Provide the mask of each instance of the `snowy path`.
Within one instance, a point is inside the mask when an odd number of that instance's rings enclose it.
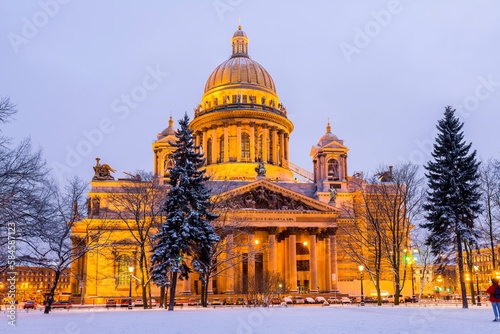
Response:
[[[79,311],[75,310],[67,311],[58,310],[47,316],[39,312],[19,313],[16,327],[9,326],[4,311],[0,325],[0,333],[58,334],[117,333],[123,334],[176,333],[201,333],[205,334],[220,333],[242,334],[259,333],[384,333],[390,334],[409,333],[500,333],[500,323],[492,323],[492,310],[488,308],[464,310],[456,308],[390,307],[330,307],[310,306],[306,307],[272,308],[268,309],[259,308],[211,309],[187,309],[168,312],[161,310],[119,310]]]

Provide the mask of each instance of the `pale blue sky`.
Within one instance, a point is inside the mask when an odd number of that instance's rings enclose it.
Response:
[[[348,172],[373,170],[380,164],[395,164],[402,159],[426,161],[436,122],[448,104],[456,106],[465,124],[466,137],[482,157],[498,157],[500,107],[500,1],[435,1],[271,1],[251,0],[183,1],[66,1],[2,1],[0,16],[0,95],[9,97],[20,109],[15,122],[2,127],[4,133],[19,139],[30,135],[35,144],[43,147],[47,162],[67,172],[63,176],[78,175],[90,181],[95,156],[120,172],[153,169],[152,143],[158,133],[166,127],[171,112],[176,122],[186,110],[193,118],[193,108],[200,102],[206,80],[214,68],[229,57],[231,38],[241,16],[243,29],[249,37],[249,54],[273,75],[280,99],[285,105],[295,128],[290,139],[290,161],[312,171],[310,149],[325,132],[326,120],[330,118],[333,132],[341,138],[349,149]],[[125,115],[121,96],[133,93],[147,92]],[[168,76],[156,74],[157,80],[145,79],[149,90],[142,89],[144,77],[153,71],[168,72]],[[94,133],[100,126],[102,137],[96,135],[91,144],[83,132]]]

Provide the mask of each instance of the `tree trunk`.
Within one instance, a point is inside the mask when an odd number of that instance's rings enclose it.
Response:
[[[493,271],[496,271],[496,261],[495,244],[493,228],[493,221],[491,209],[491,200],[488,196],[488,217],[489,231],[490,247],[492,258],[493,267]]]
[[[146,277],[148,292],[148,298],[149,304],[148,308],[151,309],[152,309],[152,303],[151,286],[151,280],[149,276],[149,272],[147,266],[146,267]]]
[[[165,309],[167,308],[168,300],[168,290],[169,292],[168,284],[165,288],[164,298],[163,303]]]
[[[457,246],[458,250],[457,259],[459,270],[459,277],[461,290],[463,307],[464,309],[468,309],[468,303],[467,298],[466,287],[464,277],[463,256],[463,252],[461,236],[457,236]]]
[[[143,308],[146,309],[147,309],[147,301],[148,303],[146,285],[144,271],[144,255],[141,251],[140,261],[141,281],[141,286],[143,302]]]
[[[380,306],[382,305],[382,302],[380,290],[380,273],[377,269],[376,279],[375,277],[376,282],[377,300],[377,305]]]
[[[205,295],[205,291],[206,287],[204,283],[204,278],[202,277],[200,277],[201,287],[201,305],[202,307],[206,307],[206,302],[204,297]]]
[[[170,299],[168,311],[172,311],[174,310],[175,296],[177,279],[178,274],[177,272],[173,272],[172,275],[172,279],[170,293]]]
[[[161,286],[160,289],[160,301],[159,308],[162,308],[164,306],[165,294],[165,286]]]
[[[476,305],[475,296],[473,269],[473,263],[472,258],[473,260],[472,253],[472,247],[467,243],[465,243],[464,246],[466,251],[467,261],[467,267],[468,269],[470,274],[469,279],[469,286],[471,294],[471,301],[473,305]]]
[[[48,298],[46,306],[44,312],[44,314],[49,314],[53,300],[56,288],[57,288],[58,281],[60,277],[61,272],[60,270],[56,270],[55,272],[55,276],[53,284]]]

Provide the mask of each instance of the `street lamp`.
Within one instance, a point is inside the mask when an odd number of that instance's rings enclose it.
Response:
[[[443,282],[443,286],[441,289],[438,285],[438,293],[440,289],[443,291],[442,298],[444,301],[444,281],[441,275],[438,275],[438,279],[436,280],[440,283]]]
[[[479,282],[478,275],[479,267],[476,265],[474,268],[476,272],[476,276],[477,290],[477,306],[481,306],[481,293],[479,287]]]
[[[364,302],[363,285],[363,269],[364,269],[363,265],[359,265],[359,267],[358,267],[360,271],[361,281],[361,299],[360,306],[364,306]]]
[[[130,286],[129,291],[129,300],[128,309],[131,310],[132,308],[132,304],[131,299],[132,295],[132,277],[133,277],[132,273],[134,269],[131,265],[128,269],[129,269],[130,274],[130,278],[129,282]]]

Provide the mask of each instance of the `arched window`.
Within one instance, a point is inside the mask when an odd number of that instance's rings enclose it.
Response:
[[[250,138],[249,134],[245,133],[242,133],[241,138],[241,157],[242,161],[249,161],[250,159]]]
[[[209,138],[207,142],[207,153],[206,151],[207,157],[207,164],[212,164],[212,151],[213,153],[212,146],[212,138]]]
[[[327,176],[328,174],[328,180],[339,180],[339,164],[337,160],[335,159],[330,159],[328,162],[328,171]]]
[[[119,256],[118,257],[116,261],[117,271],[117,285],[129,285],[130,281],[130,274],[128,269],[130,265],[130,258],[127,254],[123,254]]]

